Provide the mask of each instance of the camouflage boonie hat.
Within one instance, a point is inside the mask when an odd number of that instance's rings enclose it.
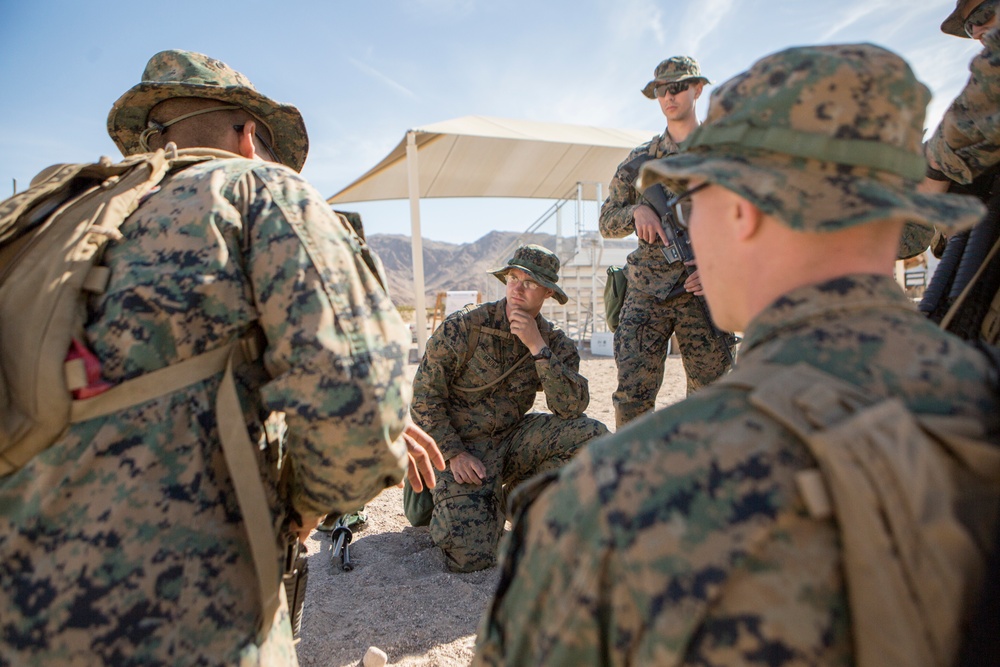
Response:
[[[520,269],[541,285],[554,291],[554,298],[561,304],[567,303],[568,298],[564,291],[556,284],[560,265],[558,257],[551,251],[539,245],[530,244],[517,248],[512,258],[508,260],[505,266],[491,271],[490,272],[506,285],[507,280],[506,275],[508,271],[514,268]]]
[[[954,11],[945,19],[940,28],[944,33],[963,38],[972,38],[965,31],[964,26],[965,20],[979,5],[983,4],[984,0],[958,0]]]
[[[143,152],[140,136],[147,128],[149,112],[157,103],[174,98],[206,98],[230,103],[243,108],[254,116],[270,131],[275,157],[282,163],[298,171],[302,170],[308,150],[308,137],[303,119],[296,107],[275,102],[258,92],[247,78],[224,63],[199,53],[177,50],[167,50],[154,55],[147,64],[140,83],[129,90],[115,102],[108,116],[107,125],[110,136],[125,156]]]
[[[925,108],[931,95],[903,59],[891,52],[870,44],[795,47],[767,56],[716,89],[712,95],[706,121],[690,134],[680,153],[644,164],[641,174],[641,188],[662,181],[671,191],[682,192],[690,178],[699,177],[727,188],[793,229],[805,231],[830,231],[890,218],[953,230],[973,226],[985,211],[974,198],[954,195],[924,195],[914,190],[927,169],[921,146]]]
[[[660,84],[694,79],[698,79],[706,83],[713,83],[701,74],[700,67],[695,59],[687,56],[674,56],[659,63],[654,71],[654,78],[643,88],[642,92],[648,99],[655,99],[654,88]]]

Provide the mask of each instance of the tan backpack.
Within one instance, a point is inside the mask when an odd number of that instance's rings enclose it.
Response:
[[[262,613],[258,626],[259,638],[267,633],[279,604],[277,543],[268,522],[250,519],[270,516],[262,480],[237,396],[233,367],[261,356],[263,344],[258,330],[234,343],[119,384],[91,398],[75,401],[71,392],[89,385],[84,359],[65,360],[73,340],[83,341],[87,296],[105,290],[111,271],[100,263],[106,242],[120,236],[119,227],[166,175],[193,164],[230,154],[200,148],[179,151],[170,143],[166,151],[135,155],[115,164],[106,156],[97,163],[58,165],[43,171],[29,188],[0,203],[0,476],[11,474],[58,439],[69,424],[110,414],[173,392],[226,370],[216,401],[216,414],[222,447],[242,513],[257,574]]]
[[[944,667],[954,663],[985,574],[985,552],[992,544],[1000,494],[1000,449],[986,440],[980,424],[968,418],[915,415],[897,398],[875,399],[859,388],[805,364],[791,366],[769,365],[736,371],[717,382],[749,389],[751,403],[796,434],[814,455],[819,468],[800,472],[796,478],[797,487],[811,515],[819,520],[835,518],[840,533],[856,664],[862,667]]]

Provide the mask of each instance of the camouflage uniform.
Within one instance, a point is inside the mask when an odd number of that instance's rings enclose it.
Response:
[[[1000,57],[1000,30],[994,30],[983,37],[984,48],[970,63],[970,78],[965,87],[947,110],[941,122],[927,142],[926,153],[929,164],[950,180],[960,184],[968,184],[985,171],[1000,162]]]
[[[262,360],[237,372],[246,425],[253,440],[273,513],[268,517],[247,517],[246,521],[269,522],[277,533],[289,511],[315,514],[356,508],[402,476],[407,453],[393,441],[405,426],[410,389],[405,377],[406,328],[360,256],[356,238],[336,218],[322,197],[289,167],[235,156],[194,165],[168,178],[120,228],[124,238],[109,245],[104,263],[112,269],[108,290],[90,304],[85,341],[101,361],[103,378],[115,384],[229,344],[252,326],[260,326],[268,343]],[[220,445],[214,408],[222,374],[117,413],[72,425],[55,444],[0,482],[0,664],[35,665],[294,665],[296,658],[284,601],[269,636],[259,646],[254,638],[260,605],[244,524]],[[266,441],[263,423],[270,412],[284,412],[288,436],[280,443]],[[279,493],[277,462],[284,453],[283,492]]]
[[[513,529],[501,553],[501,581],[480,627],[474,664],[614,665],[853,664],[852,634],[837,525],[832,519],[812,519],[796,489],[795,473],[817,465],[802,441],[750,401],[745,389],[720,382],[586,447],[563,470],[529,481],[514,499]],[[921,224],[972,225],[983,207],[951,195],[923,196],[913,191],[924,169],[919,154],[922,113],[903,119],[901,109],[924,109],[929,95],[899,58],[870,44],[791,49],[768,57],[721,87],[713,96],[708,119],[681,154],[646,167],[642,176],[680,188],[694,176],[730,190],[793,229],[816,232],[902,217]],[[995,434],[999,424],[994,372],[985,357],[921,316],[889,276],[845,275],[787,291],[748,322],[735,374],[769,364],[809,364],[879,397],[896,396],[915,414],[966,416]],[[894,162],[872,153],[869,158],[894,170],[834,162],[863,154],[861,143],[892,146]],[[847,145],[831,139],[846,128],[853,130]]]
[[[654,409],[656,396],[662,384],[668,343],[675,330],[687,378],[688,393],[715,380],[729,369],[729,360],[695,295],[685,292],[671,297],[671,292],[686,280],[686,267],[680,262],[669,262],[663,253],[663,243],[650,244],[639,238],[637,249],[628,256],[625,271],[628,286],[614,338],[614,349],[618,375],[618,386],[613,396],[618,427]],[[602,237],[621,238],[635,232],[634,211],[644,200],[635,186],[635,175],[623,171],[623,167],[638,156],[647,155],[658,159],[678,152],[678,146],[667,131],[632,151],[618,169],[610,184],[609,195],[601,209],[599,226]],[[697,64],[691,58],[672,58],[657,66],[655,78],[643,92],[651,97],[655,81],[676,81],[701,77]]]
[[[488,475],[481,486],[457,483],[450,468],[440,474],[433,492],[432,538],[445,554],[449,570],[474,571],[495,565],[497,544],[504,527],[506,489],[511,489],[536,472],[554,469],[569,460],[583,443],[608,431],[602,423],[583,415],[589,401],[588,381],[579,374],[580,357],[573,341],[539,314],[536,318],[540,333],[553,353],[550,359],[534,361],[529,356],[508,377],[482,391],[460,391],[458,387],[475,388],[489,384],[511,369],[529,350],[511,333],[506,311],[506,298],[450,315],[430,339],[414,380],[414,400],[411,410],[414,422],[435,438],[446,460],[466,451],[483,461]],[[474,322],[481,322],[482,331],[473,355],[463,366]],[[555,414],[529,413],[538,391],[544,391],[548,408]]]

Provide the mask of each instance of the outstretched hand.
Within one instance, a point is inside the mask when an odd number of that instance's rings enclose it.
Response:
[[[408,461],[407,476],[415,492],[421,492],[424,488],[425,483],[428,488],[434,488],[436,484],[434,469],[442,471],[445,469],[445,461],[434,439],[417,425],[410,423],[403,432],[402,437],[407,447]],[[403,486],[402,481],[398,486]]]

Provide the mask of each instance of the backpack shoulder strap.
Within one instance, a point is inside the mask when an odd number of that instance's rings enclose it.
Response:
[[[459,365],[456,369],[453,377],[458,378],[473,357],[483,334],[509,339],[517,338],[512,333],[490,327],[485,326],[488,316],[488,309],[478,304],[465,306],[460,312],[460,316],[468,315],[469,334],[464,355]],[[495,380],[485,385],[474,387],[465,387],[453,384],[450,388],[463,392],[475,392],[482,391],[496,385],[516,370],[530,356],[530,352],[523,356],[506,372]]]
[[[998,495],[996,468],[1000,455],[989,444],[977,423],[945,417],[919,419],[897,398],[878,398],[847,382],[805,364],[791,366],[771,365],[733,372],[719,383],[748,389],[750,403],[790,430],[805,444],[817,461],[818,469],[802,471],[795,478],[801,496],[814,518],[835,517],[841,537],[845,577],[849,596],[856,660],[859,665],[937,666],[950,664],[957,652],[970,594],[982,579],[984,558],[968,520],[965,503],[978,501],[978,510],[991,517]],[[969,473],[967,462],[986,467],[988,480]]]
[[[468,315],[468,323],[470,331],[464,356],[456,372],[456,377],[464,369],[472,358],[478,346],[485,323],[488,317],[487,309],[479,305],[466,305],[460,312],[461,316]]]

